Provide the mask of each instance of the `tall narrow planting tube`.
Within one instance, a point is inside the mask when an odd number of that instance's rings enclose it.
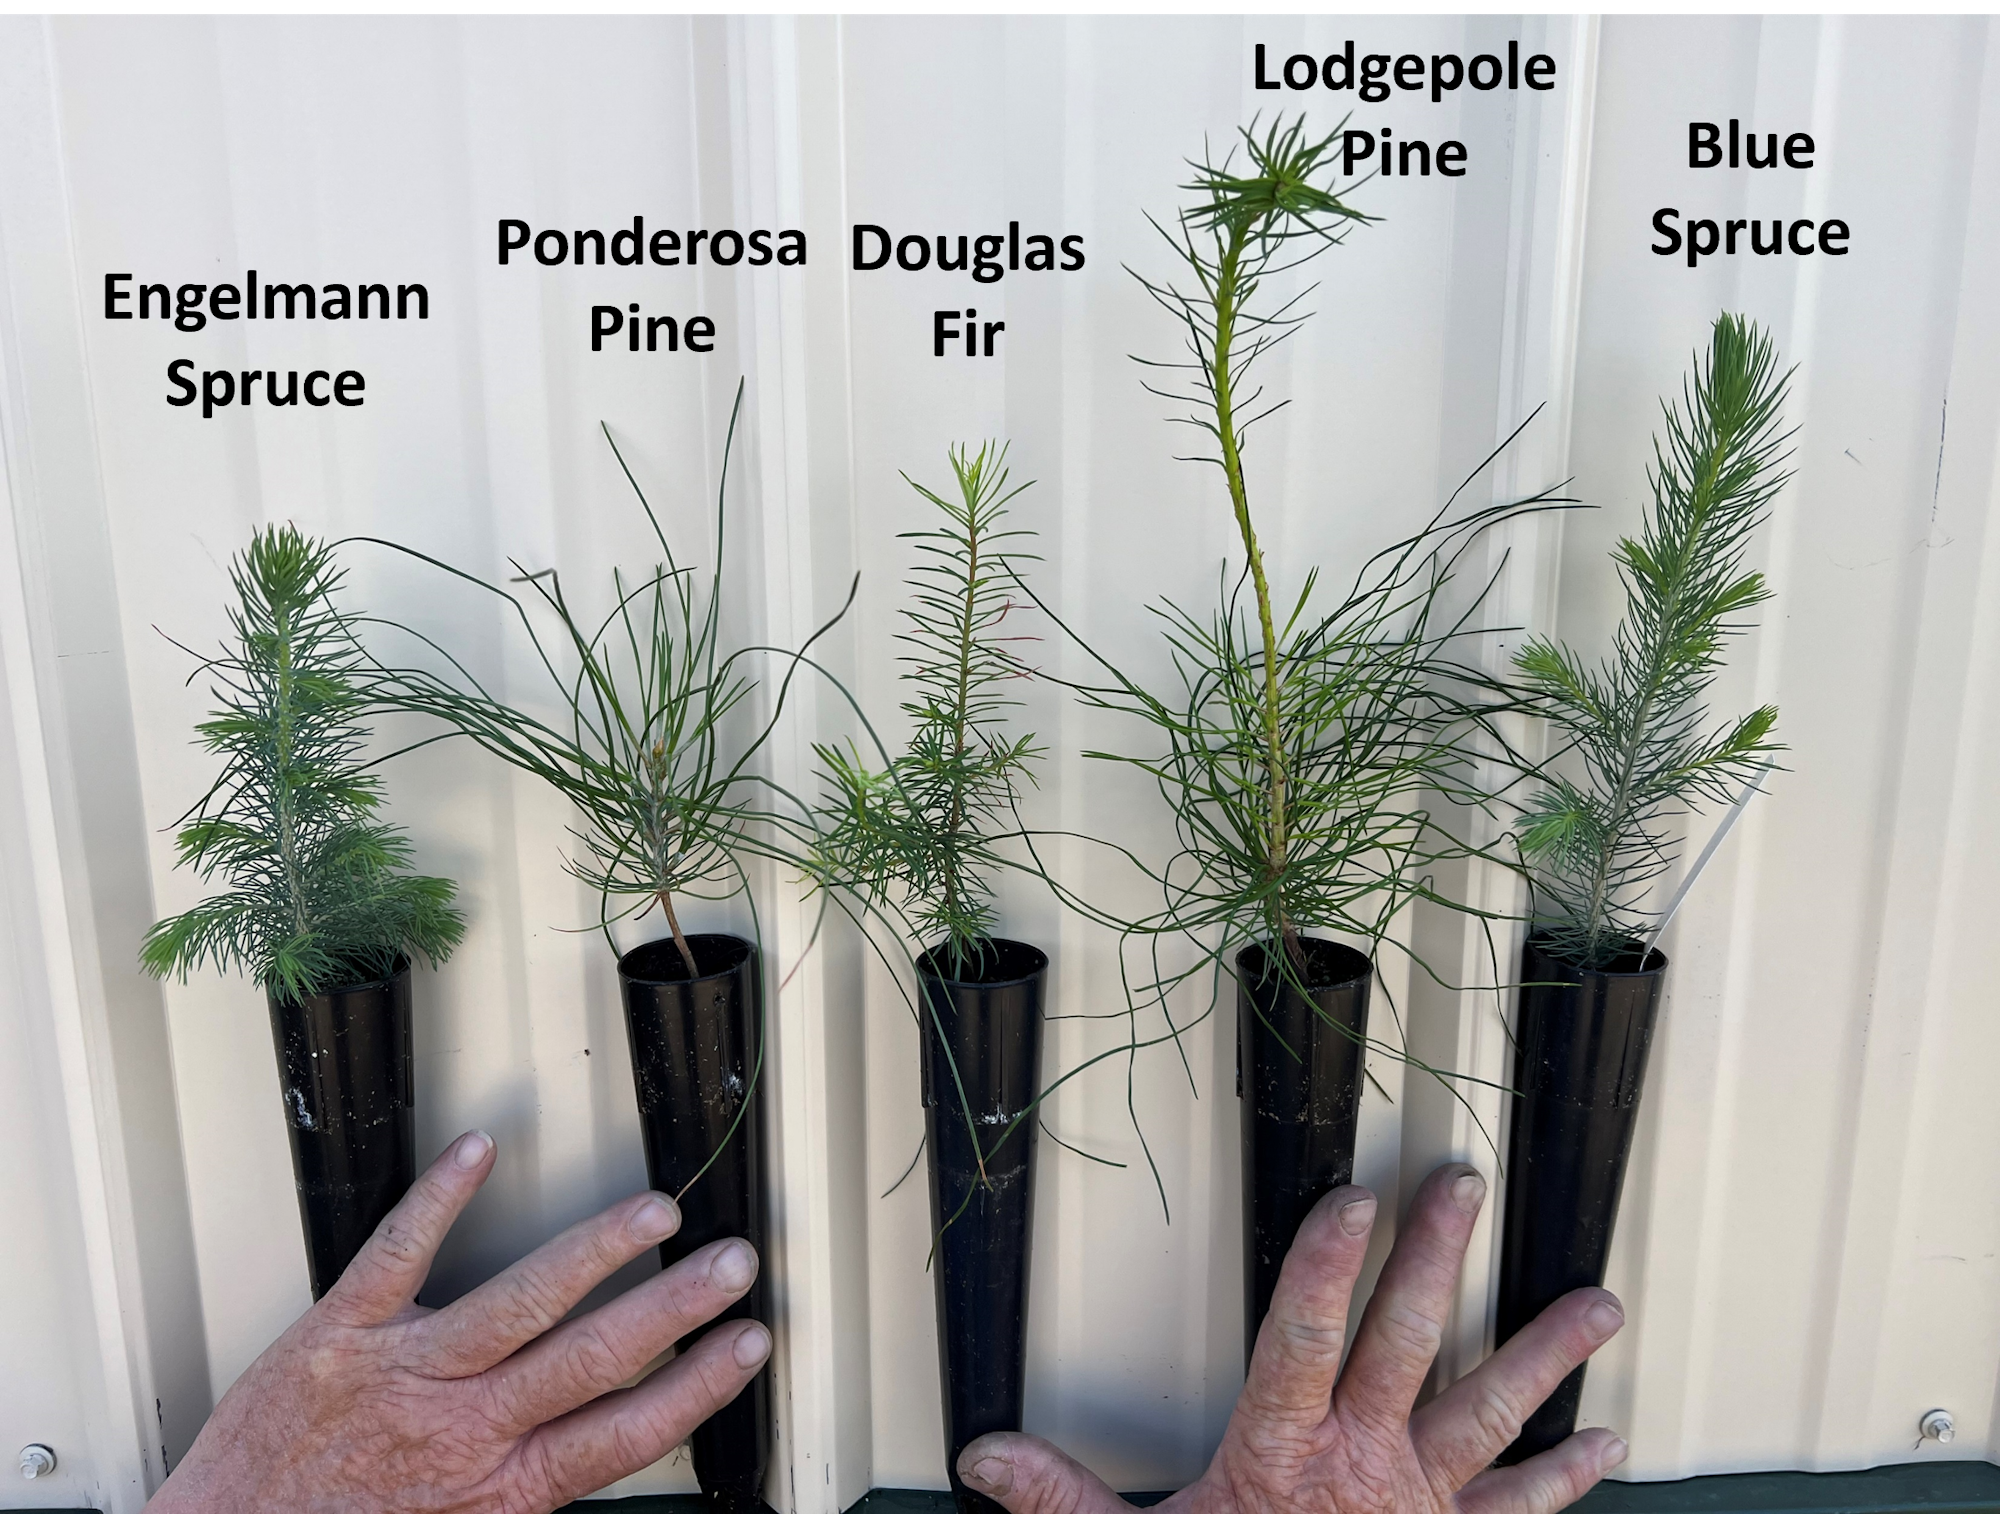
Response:
[[[1244,1196],[1245,1360],[1250,1358],[1285,1258],[1301,1224],[1322,1195],[1352,1180],[1363,1073],[1372,964],[1360,951],[1308,937],[1302,942],[1307,988],[1303,993],[1261,946],[1246,947],[1238,956],[1238,1080]]]
[[[767,1202],[761,1117],[761,978],[754,944],[731,935],[699,934],[649,943],[623,955],[619,968],[649,1180],[653,1187],[676,1198],[682,1225],[660,1248],[662,1266],[669,1266],[716,1240],[740,1236],[763,1253]],[[691,1442],[696,1479],[712,1507],[724,1514],[754,1514],[760,1507],[770,1447],[768,1367],[731,1402],[694,1430]],[[725,1321],[750,1318],[768,1321],[762,1272],[750,1290],[688,1341]],[[700,973],[690,979],[684,970],[683,949],[695,958]]]
[[[390,977],[298,997],[274,990],[267,994],[313,1298],[322,1298],[415,1179],[413,1043],[410,970],[404,961]]]
[[[1613,962],[1604,969],[1581,969],[1547,952],[1546,938],[1531,938],[1524,948],[1509,1133],[1495,1342],[1503,1344],[1551,1304],[1573,1289],[1603,1285],[1666,973],[1667,961],[1658,951]],[[1585,1369],[1579,1365],[1529,1418],[1501,1461],[1512,1464],[1561,1443],[1575,1428]]]
[[[1025,1398],[1027,1321],[1032,1240],[1041,1028],[1048,958],[1035,947],[995,938],[975,960],[953,964],[933,950],[917,962],[924,1014],[923,1083],[935,1252],[933,1269],[946,1432],[946,1469],[960,1514],[997,1514],[1000,1505],[964,1486],[956,1470],[959,1453],[987,1432],[1021,1429]]]

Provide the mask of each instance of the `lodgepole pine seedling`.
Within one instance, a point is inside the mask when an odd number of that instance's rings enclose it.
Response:
[[[1469,545],[1486,529],[1515,515],[1569,504],[1552,490],[1519,501],[1453,513],[1460,495],[1505,448],[1488,457],[1418,532],[1359,564],[1345,592],[1329,604],[1313,565],[1268,564],[1255,525],[1245,447],[1249,427],[1278,408],[1252,380],[1254,365],[1309,318],[1298,306],[1310,292],[1273,293],[1272,280],[1339,244],[1347,230],[1368,220],[1332,188],[1339,130],[1316,141],[1297,123],[1242,133],[1243,172],[1231,160],[1196,163],[1188,203],[1171,229],[1154,222],[1188,270],[1180,284],[1139,280],[1182,327],[1188,355],[1147,368],[1186,375],[1181,385],[1148,382],[1152,391],[1190,407],[1180,418],[1215,444],[1202,458],[1220,470],[1244,557],[1223,569],[1217,606],[1202,613],[1167,600],[1155,607],[1179,686],[1155,692],[1086,647],[1106,678],[1074,686],[1085,702],[1139,717],[1159,741],[1154,752],[1091,752],[1138,768],[1153,780],[1175,819],[1180,847],[1165,867],[1149,867],[1164,900],[1157,914],[1119,924],[1131,937],[1183,936],[1201,943],[1198,960],[1145,986],[1160,1004],[1175,986],[1256,946],[1269,970],[1302,990],[1312,973],[1305,931],[1337,931],[1379,945],[1397,913],[1417,897],[1459,907],[1431,890],[1440,863],[1476,854],[1431,815],[1436,799],[1484,804],[1467,771],[1473,738],[1511,697],[1463,660],[1487,585],[1473,585],[1456,608],[1447,594]],[[1295,586],[1280,600],[1279,577]]]
[[[1245,383],[1252,364],[1297,327],[1296,298],[1265,309],[1257,302],[1266,281],[1303,264],[1342,239],[1348,227],[1371,219],[1346,204],[1330,187],[1335,132],[1314,142],[1300,117],[1287,128],[1277,121],[1261,139],[1252,127],[1241,132],[1249,172],[1233,173],[1233,161],[1195,163],[1194,203],[1181,212],[1176,232],[1160,228],[1185,263],[1194,281],[1187,289],[1140,280],[1151,295],[1183,323],[1192,363],[1169,365],[1196,371],[1194,392],[1154,389],[1169,398],[1195,400],[1191,423],[1212,438],[1245,555],[1258,620],[1255,666],[1229,669],[1229,682],[1251,671],[1255,700],[1236,699],[1232,716],[1254,718],[1261,742],[1254,781],[1261,790],[1235,839],[1257,854],[1252,867],[1263,886],[1262,911],[1295,967],[1303,963],[1296,920],[1287,906],[1286,867],[1298,815],[1294,765],[1287,738],[1280,638],[1266,566],[1253,521],[1242,453],[1246,429],[1271,410],[1254,411],[1261,393]],[[1222,652],[1198,626],[1189,626],[1196,650]],[[1234,606],[1219,626],[1235,652]]]
[[[1158,864],[1119,848],[1158,890],[1159,905],[1135,920],[1094,913],[1150,958],[1139,976],[1127,970],[1128,1106],[1138,1050],[1172,1039],[1194,1086],[1183,1035],[1216,1011],[1225,979],[1236,989],[1236,1087],[1242,1130],[1246,1343],[1257,1336],[1286,1250],[1316,1198],[1351,1178],[1368,1051],[1435,1075],[1456,1098],[1460,1076],[1425,1064],[1400,1040],[1369,1033],[1376,955],[1414,901],[1467,909],[1436,886],[1444,866],[1494,854],[1453,832],[1455,806],[1487,807],[1474,756],[1489,743],[1507,750],[1495,720],[1518,696],[1474,665],[1478,615],[1494,579],[1454,587],[1467,553],[1490,526],[1568,502],[1555,492],[1459,511],[1458,499],[1508,445],[1488,456],[1419,530],[1357,564],[1344,592],[1321,593],[1317,566],[1265,557],[1245,443],[1253,424],[1276,409],[1254,378],[1259,362],[1309,318],[1290,276],[1367,220],[1335,188],[1340,130],[1316,139],[1297,121],[1244,130],[1232,156],[1195,162],[1186,203],[1171,226],[1154,222],[1183,267],[1174,282],[1139,280],[1182,329],[1185,356],[1148,364],[1151,391],[1187,407],[1178,418],[1213,444],[1197,459],[1219,470],[1243,557],[1223,563],[1215,606],[1195,611],[1169,600],[1152,607],[1173,664],[1173,682],[1156,689],[1117,667],[1057,620],[1100,670],[1070,685],[1085,704],[1137,717],[1147,747],[1087,754],[1131,766],[1151,778],[1176,826],[1176,848]],[[1213,985],[1208,1006],[1177,1020],[1172,996],[1205,977]],[[1165,1031],[1148,1039],[1137,1029],[1141,1002],[1160,1011]]]

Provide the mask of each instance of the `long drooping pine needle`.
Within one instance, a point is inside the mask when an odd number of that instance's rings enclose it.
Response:
[[[801,654],[776,652],[788,669],[768,712],[739,732],[732,717],[755,690],[752,661],[772,648],[724,648],[720,627],[725,507],[731,453],[744,393],[739,384],[716,489],[715,564],[705,578],[679,563],[659,519],[607,429],[604,434],[651,527],[663,560],[635,583],[613,572],[613,608],[594,624],[579,618],[555,570],[514,567],[532,599],[394,543],[382,542],[503,600],[521,625],[563,708],[562,725],[551,724],[489,693],[458,659],[420,634],[399,626],[444,659],[445,668],[377,666],[375,695],[384,706],[432,717],[505,761],[543,780],[575,803],[579,849],[565,860],[570,872],[600,895],[600,927],[659,908],[690,978],[699,968],[680,925],[675,902],[681,895],[725,899],[743,891],[751,858],[799,864],[784,840],[791,817],[769,807],[776,790],[753,765],[781,715]]]

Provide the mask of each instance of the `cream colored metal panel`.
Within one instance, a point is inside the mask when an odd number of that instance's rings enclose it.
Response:
[[[122,1466],[102,1430],[103,1411],[117,1403],[100,1364],[90,1263],[108,1259],[108,1247],[92,1247],[83,1188],[94,1151],[75,1151],[71,1114],[90,1115],[90,1103],[64,1074],[81,1072],[76,1015],[52,1012],[67,969],[62,871],[45,767],[43,712],[36,694],[35,648],[19,541],[28,522],[17,518],[7,466],[12,445],[0,443],[0,722],[0,924],[9,948],[0,955],[0,1147],[8,1156],[0,1167],[0,1285],[9,1303],[5,1340],[0,1343],[0,1443],[10,1464],[24,1444],[46,1445],[57,1458],[48,1480],[18,1488],[0,1482],[0,1508],[60,1496],[94,1499],[104,1490],[121,1492],[132,1509],[144,1499],[136,1436],[125,1425]],[[122,1472],[139,1486],[121,1489]]]
[[[192,1439],[207,1411],[207,1371],[163,1005],[157,988],[133,971],[128,942],[152,918],[127,682],[80,325],[69,215],[73,202],[55,109],[56,70],[47,27],[27,17],[0,21],[0,645],[6,695],[0,716],[0,898],[7,1091],[0,1098],[8,1170],[4,1259],[0,1263],[12,1325],[1,1345],[7,1468],[0,1505],[68,1497],[121,1514],[139,1507]],[[43,1439],[58,1458],[53,1480],[15,1480],[13,1462],[28,1439]]]
[[[118,610],[143,817],[157,907],[183,908],[197,890],[172,868],[168,826],[205,780],[187,735],[205,700],[154,625],[198,646],[221,633],[225,562],[259,520],[395,538],[490,574],[555,565],[585,603],[653,554],[596,425],[610,425],[689,556],[705,563],[719,441],[739,373],[749,381],[731,517],[731,635],[795,645],[861,582],[861,599],[820,650],[879,720],[898,703],[894,639],[909,530],[925,513],[899,472],[936,482],[950,441],[1008,438],[1044,591],[1078,630],[1150,678],[1167,671],[1145,602],[1207,597],[1234,537],[1213,476],[1193,465],[1128,355],[1171,355],[1173,332],[1122,268],[1168,266],[1141,213],[1171,211],[1188,155],[1275,100],[1247,88],[1247,46],[1479,52],[1518,38],[1559,58],[1559,90],[1368,106],[1370,124],[1469,145],[1468,177],[1370,183],[1371,226],[1321,263],[1315,320],[1266,370],[1293,405],[1260,427],[1250,453],[1281,593],[1313,562],[1332,578],[1409,526],[1539,403],[1548,407],[1486,488],[1522,494],[1570,474],[1597,512],[1515,529],[1490,623],[1600,638],[1617,608],[1604,554],[1636,521],[1655,406],[1722,305],[1759,315],[1798,363],[1799,473],[1758,551],[1779,595],[1723,680],[1722,702],[1778,701],[1791,755],[1664,943],[1676,965],[1613,1267],[1632,1325],[1593,1372],[1584,1415],[1629,1434],[1633,1476],[1991,1454],[2000,1338],[1983,933],[1994,790],[1996,298],[1984,273],[2000,222],[1992,29],[1975,20],[975,19],[59,21],[51,32],[76,284],[18,289],[68,302],[95,409],[109,548],[96,587]],[[756,880],[773,981],[772,1130],[781,1507],[838,1511],[871,1485],[940,1486],[943,1472],[923,1174],[893,1187],[917,1150],[916,1031],[899,995],[847,934],[823,932],[787,878]],[[1200,1023],[1186,1052],[1106,1060],[1050,1102],[1049,1129],[1123,1170],[1042,1146],[1028,1420],[1127,1488],[1184,1481],[1205,1461],[1240,1381],[1237,1130],[1228,1015]],[[478,756],[440,745],[398,763],[390,791],[425,865],[462,879],[474,929],[459,957],[419,987],[419,1133],[429,1147],[476,1123],[500,1138],[501,1166],[439,1265],[439,1299],[643,1180],[615,979],[584,893],[559,870],[567,816],[543,792]],[[264,1008],[246,986],[209,977],[166,991],[209,1368],[219,1392],[306,1299]],[[91,306],[105,270],[176,282],[231,278],[252,265],[266,278],[422,280],[434,302],[424,325],[111,326]],[[803,271],[495,266],[495,220],[613,229],[639,213],[651,227],[803,225],[813,252]],[[1021,715],[1051,749],[1030,821],[1163,853],[1170,834],[1154,797],[1081,753],[1132,735],[1035,686]],[[1006,929],[1050,948],[1057,974],[1050,1070],[1123,1045],[1115,945],[1016,881],[1002,891]],[[847,227],[974,234],[1008,224],[1086,238],[1084,271],[1001,279],[849,270]],[[538,672],[492,608],[375,549],[354,548],[356,598],[464,647],[500,691],[546,708]],[[1383,1060],[1364,1108],[1359,1177],[1398,1197],[1446,1155],[1496,1165],[1467,1109]],[[165,362],[205,366],[350,366],[369,374],[363,411],[195,416],[163,405]],[[1646,251],[1661,204],[1692,214],[1848,218],[1847,257],[1670,261]],[[1388,972],[1418,1052],[1490,1079],[1507,1075],[1507,1037],[1491,995],[1438,993]],[[1687,120],[1735,117],[1820,143],[1813,172],[1705,173],[1685,167]],[[638,300],[651,312],[715,316],[723,338],[704,360],[587,351],[589,306]],[[769,753],[774,778],[809,787],[812,742],[850,734],[839,697],[804,693]],[[1444,1371],[1466,1371],[1486,1349],[1492,1225],[1475,1244]],[[930,312],[971,306],[1008,327],[994,359],[931,357]],[[1145,898],[1099,849],[1069,839],[1047,853],[1072,882],[1118,908]],[[1428,915],[1411,927],[1425,955],[1486,983],[1478,941]],[[1916,1446],[1916,1416],[1941,1404],[1961,1426],[1950,1451]],[[1036,655],[1065,677],[1088,664],[1048,627]],[[1497,874],[1457,884],[1497,907],[1518,897]],[[671,1463],[619,1491],[688,1486]],[[740,904],[698,922],[746,928]]]
[[[1568,523],[1561,590],[1561,629],[1600,637],[1612,608],[1602,553],[1637,520],[1650,398],[1674,385],[1706,315],[1721,305],[1759,316],[1801,369],[1793,403],[1797,474],[1757,555],[1777,591],[1717,692],[1723,708],[1778,703],[1787,761],[1663,944],[1675,964],[1611,1281],[1631,1304],[1631,1328],[1609,1348],[1586,1393],[1585,1418],[1630,1427],[1636,1478],[1765,1467],[1836,1468],[1939,1455],[1990,1458],[1994,1375],[1999,1359],[1991,1111],[1966,1083],[1998,1050],[1984,986],[1967,972],[1982,899],[1982,827],[2000,753],[1991,734],[1994,355],[2000,334],[1985,264],[2000,182],[1992,101],[1994,57],[1985,20],[1608,21],[1604,24],[1573,457],[1580,491],[1605,510]],[[1690,216],[1845,216],[1855,231],[1845,258],[1717,258],[1692,271],[1647,253],[1652,210],[1671,203]],[[1811,130],[1821,150],[1816,170],[1729,175],[1686,168],[1687,120],[1734,118],[1760,130]],[[1962,1427],[1953,1446],[1918,1445],[1917,1419],[1942,1405]]]

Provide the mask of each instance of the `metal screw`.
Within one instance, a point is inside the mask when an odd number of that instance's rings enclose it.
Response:
[[[1955,1426],[1953,1418],[1949,1411],[1941,1408],[1931,1410],[1922,1416],[1919,1425],[1922,1438],[1944,1444],[1952,1442],[1955,1435]]]
[[[45,1444],[35,1443],[23,1448],[18,1459],[21,1475],[26,1479],[32,1480],[51,1474],[57,1465],[55,1452]]]

